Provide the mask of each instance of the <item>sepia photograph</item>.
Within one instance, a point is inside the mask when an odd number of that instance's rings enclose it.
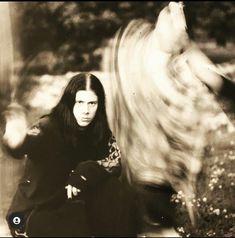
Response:
[[[74,1],[29,2],[0,2],[0,237],[235,237],[235,50],[235,3],[231,1]]]

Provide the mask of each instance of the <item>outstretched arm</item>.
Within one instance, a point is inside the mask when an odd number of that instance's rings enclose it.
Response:
[[[186,51],[187,56],[187,60],[190,67],[190,68],[198,79],[202,82],[212,91],[217,95],[221,97],[229,99],[231,102],[235,103],[235,83],[231,80],[224,76],[219,70],[210,60],[204,53],[200,51],[197,46],[192,44],[190,48]]]
[[[46,124],[46,119],[41,119],[30,128],[27,128],[27,122],[25,113],[23,108],[19,105],[14,103],[9,106],[9,110],[6,113],[6,125],[5,132],[3,136],[3,144],[7,152],[13,157],[19,159],[23,158],[24,155],[33,152],[38,146],[41,142],[43,137],[45,124]]]
[[[5,127],[5,132],[3,136],[3,142],[8,148],[13,150],[21,146],[26,136],[27,130],[27,122],[25,112],[23,107],[18,104],[19,103],[14,102],[9,105],[5,113],[6,126]]]

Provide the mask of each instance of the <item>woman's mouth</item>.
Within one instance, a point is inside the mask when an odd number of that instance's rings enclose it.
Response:
[[[82,118],[82,121],[90,121],[90,118]]]

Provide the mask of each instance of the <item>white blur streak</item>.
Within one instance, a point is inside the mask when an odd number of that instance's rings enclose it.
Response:
[[[10,9],[10,2],[0,2],[0,37],[1,41],[0,46],[0,92],[1,100],[6,100],[10,103],[7,107],[6,111],[3,112],[6,122],[5,133],[3,137],[3,141],[13,148],[17,147],[18,145],[22,143],[26,133],[27,121],[25,111],[15,100],[15,96],[17,85],[17,79],[14,74],[14,58],[12,32],[11,18]]]
[[[5,132],[3,136],[3,140],[5,144],[6,144],[11,148],[13,149],[17,147],[22,144],[26,135],[27,129],[27,120],[26,116],[25,109],[17,103],[15,102],[14,102],[10,104],[5,112],[6,123]]]
[[[189,206],[189,198],[194,192],[196,177],[201,168],[200,160],[205,143],[205,135],[208,128],[203,122],[208,116],[213,114],[216,108],[216,104],[206,88],[200,81],[189,63],[190,49],[198,51],[190,41],[186,32],[186,23],[181,3],[172,2],[160,12],[155,27],[141,20],[132,21],[124,30],[118,32],[110,47],[106,51],[104,55],[103,70],[109,73],[109,85],[106,91],[107,95],[107,112],[110,125],[116,137],[122,153],[122,158],[129,180],[147,184],[158,185],[167,184],[172,186],[177,191],[182,190],[185,194],[189,212],[192,221],[194,223],[193,208]],[[211,103],[204,103],[210,101]]]
[[[6,90],[9,90],[13,87],[14,83],[13,71],[14,65],[13,44],[12,35],[12,31],[10,13],[10,3],[8,2],[1,2],[0,5],[0,37],[1,41],[0,46],[0,93],[2,94],[7,93]],[[10,91],[14,94],[14,90]]]

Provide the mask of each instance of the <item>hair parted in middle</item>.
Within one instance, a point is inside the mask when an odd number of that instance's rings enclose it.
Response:
[[[60,124],[63,133],[68,143],[70,143],[70,137],[73,137],[75,133],[79,132],[80,127],[77,122],[74,116],[73,112],[73,108],[75,103],[76,93],[80,90],[91,90],[97,95],[98,99],[98,106],[95,118],[87,128],[91,132],[94,139],[94,144],[106,143],[111,134],[111,132],[108,124],[106,111],[105,104],[105,92],[102,84],[98,78],[94,75],[90,73],[80,73],[73,76],[70,80],[64,91],[60,100],[56,106],[52,109],[51,114]]]

